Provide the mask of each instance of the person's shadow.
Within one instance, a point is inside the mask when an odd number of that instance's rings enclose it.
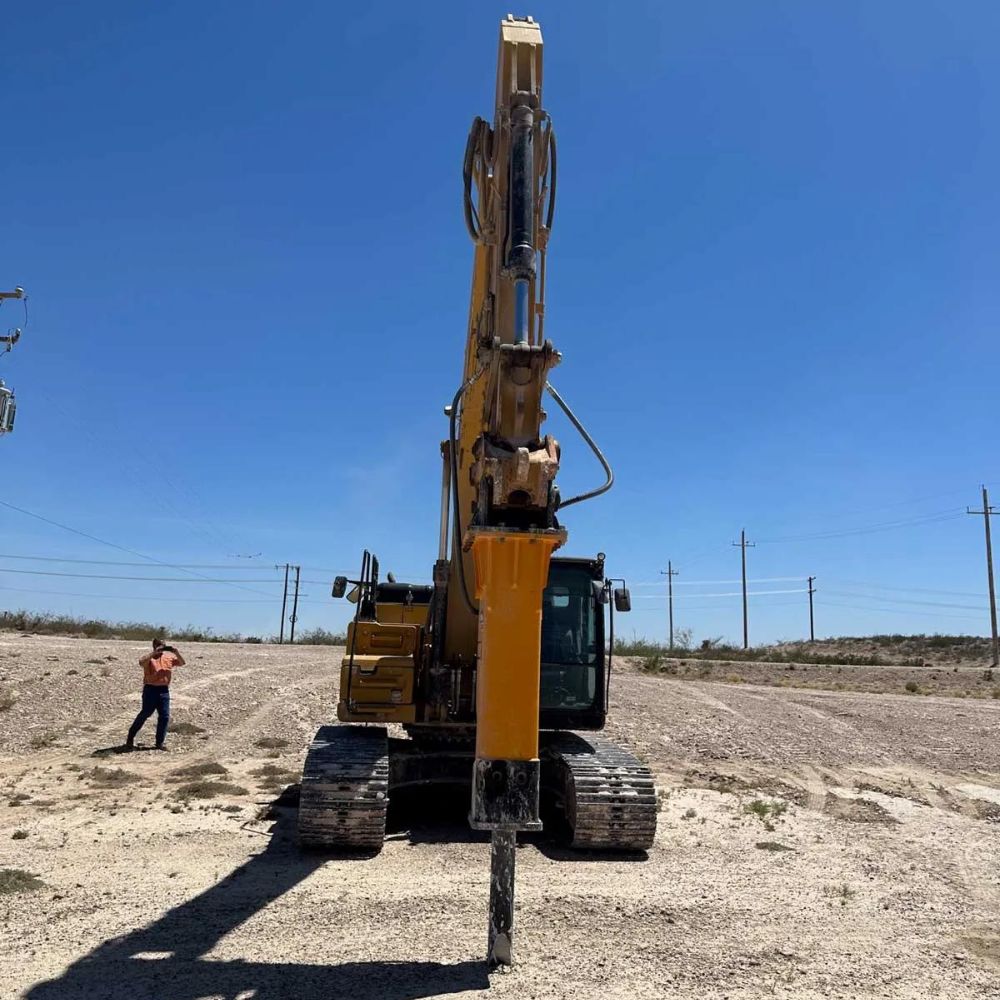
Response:
[[[99,748],[91,752],[90,756],[96,758],[103,758],[118,755],[140,753],[154,750],[154,746],[136,745],[130,747],[124,744],[107,747]]]
[[[204,959],[221,938],[314,872],[328,856],[300,853],[293,837],[294,811],[281,807],[295,798],[285,794],[271,811],[275,822],[267,848],[200,895],[173,908],[149,926],[108,941],[73,963],[58,978],[37,984],[24,993],[25,1000],[198,1000],[207,996],[228,998],[251,997],[255,1000],[331,1000],[342,997],[363,1000],[416,1000],[441,994],[487,989],[489,985],[485,961],[469,961],[450,965],[434,962],[353,962],[325,966],[319,954],[316,964]],[[334,917],[328,930],[331,935],[342,932]]]

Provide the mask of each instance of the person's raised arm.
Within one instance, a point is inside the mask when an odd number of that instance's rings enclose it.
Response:
[[[164,647],[164,651],[171,653],[175,659],[174,666],[184,666],[186,662],[183,657],[175,647],[171,646]]]

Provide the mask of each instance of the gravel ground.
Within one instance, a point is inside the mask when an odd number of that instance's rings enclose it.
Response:
[[[138,705],[140,643],[0,635],[0,709],[0,868],[22,869],[42,879],[43,887],[21,893],[0,875],[0,950],[0,997],[36,1000],[271,1000],[345,997],[396,1000],[491,993],[501,998],[986,997],[1000,997],[999,879],[995,858],[1000,845],[1000,701],[767,687],[619,672],[612,685],[614,716],[607,733],[645,757],[657,773],[663,805],[657,842],[647,857],[578,855],[537,837],[518,849],[516,969],[487,976],[483,963],[489,844],[461,823],[464,802],[435,796],[396,809],[386,849],[372,860],[302,856],[294,847],[294,782],[313,729],[333,716],[338,649],[188,644],[172,690],[175,731],[168,753],[112,754]],[[152,742],[152,720],[139,741]]]

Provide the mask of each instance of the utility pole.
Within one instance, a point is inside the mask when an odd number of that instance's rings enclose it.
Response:
[[[810,642],[815,642],[814,627],[813,595],[816,592],[813,583],[817,577],[809,575],[808,580],[809,610],[810,636]]]
[[[295,627],[297,619],[297,608],[299,596],[300,570],[301,566],[295,566],[295,574],[294,591],[293,608],[290,620],[290,642],[294,644]]]
[[[286,563],[284,567],[284,582],[282,608],[280,621],[279,644],[283,644],[284,638],[284,631],[287,600],[288,580],[290,564]]]
[[[996,603],[991,541],[991,529],[990,518],[997,512],[990,506],[987,488],[983,484],[982,489],[982,510],[973,510],[967,507],[967,513],[984,516],[987,567],[991,617],[992,639],[992,658],[990,676],[992,676],[992,669],[998,668],[998,637]]]
[[[668,571],[660,571],[661,575],[667,575],[668,579],[668,606],[669,628],[669,649],[673,651],[674,645],[673,597],[672,590],[672,579],[674,575],[678,575],[678,571],[672,571],[672,562],[668,560]]]
[[[5,385],[4,381],[0,378],[0,436],[13,431],[16,409],[16,401],[14,392]],[[19,340],[22,334],[20,327],[8,331],[5,336],[0,336],[0,353],[8,353]],[[0,306],[6,299],[19,299],[25,301],[25,327],[27,323],[27,312],[26,299],[23,288],[17,286],[12,292],[0,291]]]
[[[748,632],[748,611],[747,588],[746,565],[746,549],[749,547],[755,547],[755,543],[747,542],[745,530],[741,530],[741,535],[740,542],[734,542],[733,545],[741,548],[742,576],[743,625],[743,649],[749,649]]]

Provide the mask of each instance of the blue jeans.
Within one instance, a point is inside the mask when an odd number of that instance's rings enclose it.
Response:
[[[156,738],[156,746],[163,746],[168,724],[170,700],[169,695],[169,687],[164,685],[153,685],[145,684],[142,693],[142,707],[131,726],[128,733],[128,742],[132,743],[141,728],[154,711],[157,713]]]

